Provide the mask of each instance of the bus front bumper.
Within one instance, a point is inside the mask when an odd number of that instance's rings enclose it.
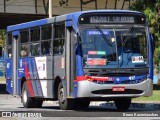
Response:
[[[77,84],[77,93],[76,97],[80,98],[84,97],[95,98],[113,98],[124,97],[128,97],[132,98],[142,96],[150,96],[152,95],[153,87],[153,81],[150,79],[148,79],[140,83],[136,84],[100,84],[94,83],[91,81],[86,81],[88,80],[83,81],[79,81]],[[125,91],[116,91],[116,92],[112,90],[113,88],[114,87],[121,87],[125,88]]]

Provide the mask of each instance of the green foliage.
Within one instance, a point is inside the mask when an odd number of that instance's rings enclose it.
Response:
[[[145,12],[143,13],[147,16],[149,28],[152,36],[153,36],[155,44],[156,50],[155,48],[154,57],[154,64],[158,65],[160,62],[160,37],[159,28],[160,30],[159,26],[160,26],[157,21],[158,21],[158,16],[159,18],[157,10],[158,6],[160,6],[160,0],[135,0],[133,4],[131,5],[129,9],[133,10],[137,10],[138,11]]]
[[[5,30],[0,30],[0,47],[4,46],[2,47],[4,47],[5,42],[6,38],[6,34]]]
[[[158,66],[160,63],[160,47],[159,47],[155,49],[154,54],[154,59],[153,59],[155,64]]]
[[[153,95],[149,97],[140,97],[132,99],[135,103],[135,101],[140,102],[142,101],[143,102],[148,102],[146,101],[151,102],[155,103],[153,102],[159,102],[160,94],[159,95],[159,90],[153,90]],[[159,87],[159,86],[158,85],[158,87]]]

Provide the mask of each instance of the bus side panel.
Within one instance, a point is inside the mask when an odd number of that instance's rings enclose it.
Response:
[[[12,61],[13,60],[9,59],[7,60],[6,61],[6,90],[11,94],[13,94],[13,89],[12,76]]]
[[[47,56],[46,67],[47,76],[46,74],[47,78],[47,97],[50,98],[55,98],[54,91],[54,87],[53,74],[53,56]]]
[[[35,57],[33,62],[34,62],[33,64],[35,65],[33,71],[35,72],[32,72],[33,74],[34,79],[36,79],[35,83],[34,81],[35,86],[37,89],[36,88],[38,95],[38,96],[42,97],[47,98],[48,93],[47,92],[47,69],[46,67],[47,57]]]
[[[45,79],[44,81],[45,76],[42,75],[46,74],[45,73],[45,71],[43,71],[44,67],[44,66],[43,62],[47,61],[45,59],[45,57],[36,57],[34,58],[25,58],[22,63],[24,64],[24,71],[27,82],[28,87],[29,91],[29,95],[32,97],[42,97],[45,95],[43,94],[44,90],[43,91],[42,86],[44,86],[43,88],[45,89]],[[44,77],[40,77],[42,76],[43,76]]]
[[[22,78],[26,78],[24,66],[25,60],[25,58],[22,58],[18,59],[18,84],[17,88],[18,86],[17,91],[20,96],[21,92],[21,86],[22,88],[21,84]]]
[[[58,77],[60,77],[60,78],[64,84],[66,82],[64,81],[66,77],[65,70],[66,64],[68,64],[64,62],[66,61],[65,58],[65,52],[64,50],[63,55],[58,55],[54,56],[53,64],[54,62],[53,69],[53,73],[54,81],[55,83],[55,79]],[[66,89],[66,85],[64,85],[64,89]]]

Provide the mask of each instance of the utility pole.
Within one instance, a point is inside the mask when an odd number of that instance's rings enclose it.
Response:
[[[4,12],[6,12],[6,0],[4,0]]]
[[[53,17],[52,16],[52,0],[49,0],[49,18]]]

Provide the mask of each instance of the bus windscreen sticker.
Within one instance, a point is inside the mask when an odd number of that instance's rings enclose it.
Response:
[[[133,56],[132,59],[132,63],[143,63],[144,61],[143,56]]]
[[[97,58],[93,59],[95,58],[88,58],[87,61],[87,65],[106,65],[106,59]]]
[[[87,64],[88,65],[106,65],[106,61],[105,57],[106,55],[106,51],[88,51]]]
[[[88,55],[106,55],[106,52],[104,51],[88,51]]]

